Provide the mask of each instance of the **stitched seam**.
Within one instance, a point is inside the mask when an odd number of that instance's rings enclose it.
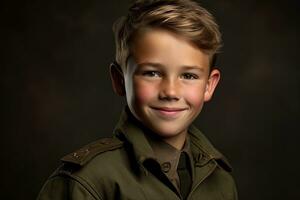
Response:
[[[93,195],[94,198],[97,199],[96,194],[98,197],[98,199],[103,200],[104,198],[94,189],[95,187],[90,183],[84,179],[78,176],[71,175],[70,177],[77,181],[79,183],[85,188],[88,190],[91,195]]]
[[[202,145],[192,141],[192,143],[200,149],[201,149],[202,152],[206,154],[209,158],[212,158],[211,154],[207,152],[209,151],[205,150],[207,149],[202,146]]]
[[[192,191],[191,189],[190,193],[187,198],[188,200],[190,198],[192,194],[202,182],[206,179],[215,171],[217,166],[215,162],[214,165],[209,171],[206,176],[205,176],[197,183],[198,184],[194,186],[196,187],[192,188]]]
[[[95,190],[93,188],[92,184],[91,184],[87,181],[84,179],[77,176],[72,175],[65,173],[61,173],[56,175],[55,175],[50,178],[51,179],[56,178],[54,177],[64,176],[68,177],[80,184],[83,188],[87,190],[95,199],[104,200],[104,198]]]

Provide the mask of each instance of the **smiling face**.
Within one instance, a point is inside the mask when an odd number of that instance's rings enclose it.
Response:
[[[132,54],[128,60],[127,68],[124,71],[125,91],[128,105],[133,115],[147,127],[162,138],[166,142],[179,149],[183,146],[187,132],[188,127],[201,111],[204,102],[210,99],[221,75],[216,69],[209,73],[209,56],[180,36],[165,30],[159,29],[151,29],[136,36],[131,49]],[[116,91],[122,91],[122,84],[121,77],[112,74],[113,84]]]

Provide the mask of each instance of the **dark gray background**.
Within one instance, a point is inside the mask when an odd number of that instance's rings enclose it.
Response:
[[[1,181],[1,199],[34,199],[46,179],[59,163],[59,158],[85,144],[104,136],[110,135],[125,101],[113,94],[108,73],[108,65],[114,58],[114,44],[111,26],[115,19],[126,12],[129,0],[98,1],[94,0],[84,1],[57,0],[47,1],[19,1],[0,2],[1,28],[1,58],[0,62],[1,92]],[[260,1],[250,0],[203,0],[202,4],[215,15],[223,33],[224,44],[223,53],[218,62],[222,71],[222,80],[212,102],[207,104],[196,123],[211,140],[230,160],[234,168],[233,174],[237,183],[241,200],[266,199],[299,199],[299,133],[298,129],[299,117],[299,37],[299,26],[298,11],[300,6],[297,0]]]

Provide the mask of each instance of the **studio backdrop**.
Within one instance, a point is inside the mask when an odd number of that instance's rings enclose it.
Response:
[[[111,27],[114,21],[120,16],[125,14],[130,0],[88,1],[51,0],[53,1],[13,1],[1,2],[1,57],[0,62],[1,96],[1,199],[34,199],[49,175],[55,170],[61,157],[98,138],[110,136],[125,103],[124,99],[113,94],[108,70],[110,62],[114,61],[114,41]],[[233,167],[233,175],[237,184],[240,200],[254,200],[299,199],[299,131],[299,84],[300,80],[299,51],[299,0],[278,1],[264,0],[260,1],[248,0],[202,0],[201,4],[214,14],[222,31],[224,43],[217,65],[221,71],[221,81],[211,102],[206,104],[202,113],[195,123],[207,136],[229,159]]]

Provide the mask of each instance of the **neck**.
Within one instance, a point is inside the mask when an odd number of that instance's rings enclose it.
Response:
[[[181,150],[183,148],[187,135],[187,131],[185,130],[184,132],[172,137],[164,138],[162,140],[175,148],[179,150]]]

